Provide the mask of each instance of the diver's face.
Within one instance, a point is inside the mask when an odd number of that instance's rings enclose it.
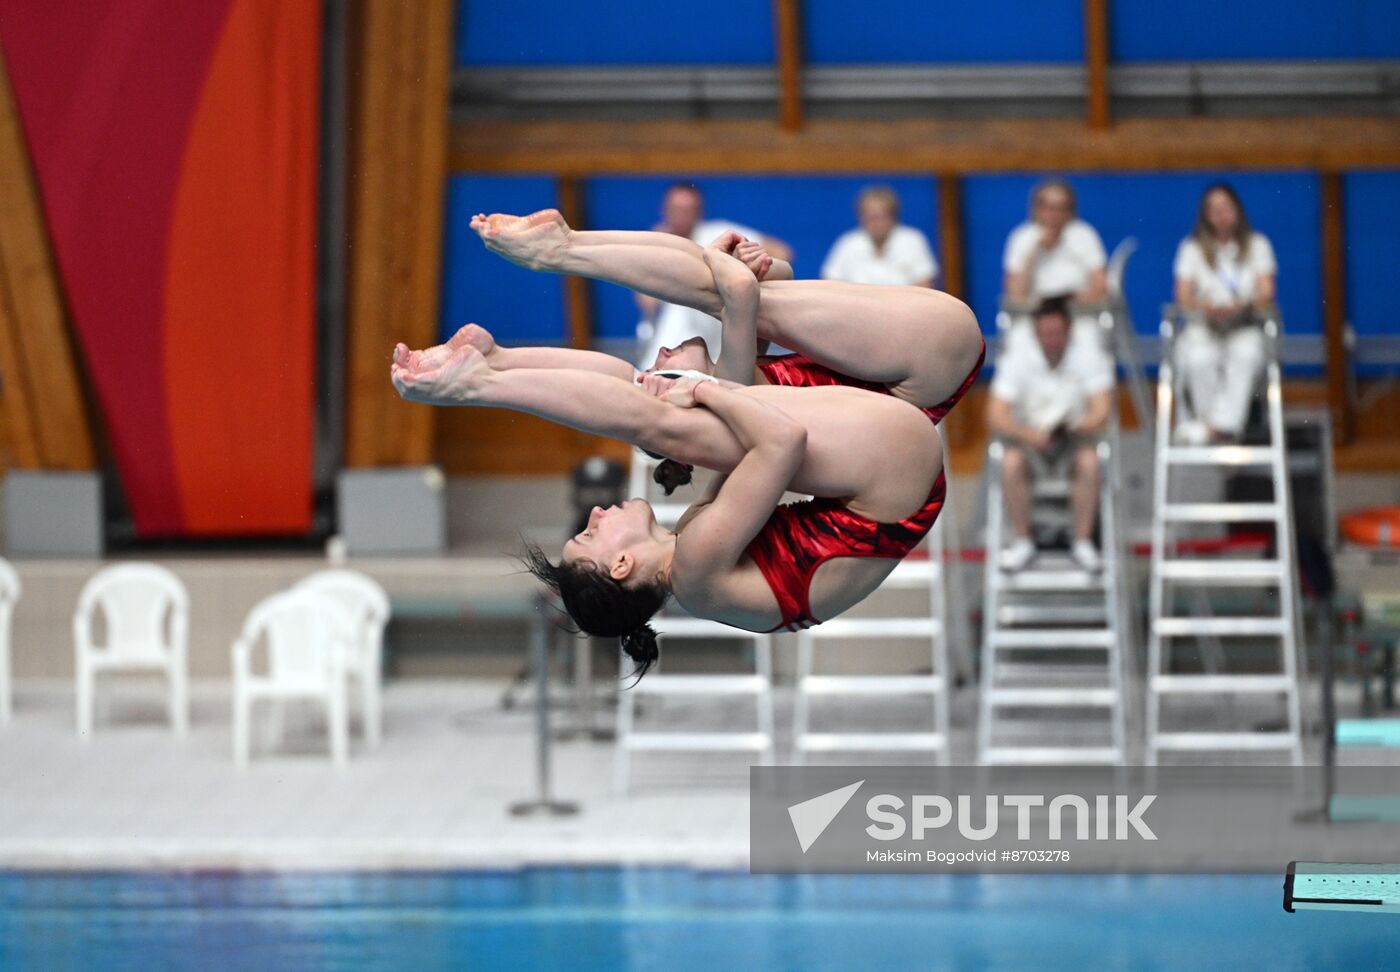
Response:
[[[703,338],[694,337],[673,348],[663,348],[658,351],[657,358],[650,370],[694,370],[708,374],[712,372],[713,367]]]
[[[645,500],[633,498],[608,508],[594,507],[583,530],[565,543],[562,557],[566,563],[586,558],[608,570],[622,552],[654,541],[653,531],[656,521],[652,508]]]

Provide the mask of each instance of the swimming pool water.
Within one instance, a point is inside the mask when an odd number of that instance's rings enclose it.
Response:
[[[507,873],[330,874],[0,874],[0,970],[148,970],[182,968],[242,970],[483,969],[717,970],[934,969],[1364,969],[1400,967],[1400,920],[1396,916],[1317,912],[1286,914],[1281,907],[1282,876],[919,875],[915,876],[757,876],[672,869],[599,869],[534,869]]]

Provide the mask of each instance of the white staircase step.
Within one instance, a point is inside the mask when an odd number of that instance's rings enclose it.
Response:
[[[1003,604],[997,610],[997,620],[1000,625],[1022,625],[1042,623],[1052,625],[1102,626],[1106,621],[1103,603],[1073,605],[1019,604]]]
[[[886,695],[936,693],[944,690],[944,679],[937,675],[814,675],[801,678],[798,684],[799,691],[811,694],[834,695]]]
[[[996,629],[991,632],[991,646],[997,649],[1024,648],[1114,648],[1116,643],[1113,630],[1100,628],[1039,628],[1035,629]]]
[[[1088,572],[1074,568],[1056,569],[1030,568],[1014,573],[1000,572],[999,586],[1004,590],[1013,591],[1093,591],[1102,590],[1104,586],[1103,572]]]
[[[1031,688],[994,688],[987,690],[990,703],[999,706],[1058,706],[1071,707],[1082,706],[1103,707],[1117,706],[1120,694],[1112,688],[1051,688],[1035,687]]]
[[[1097,664],[1087,665],[1053,664],[1040,661],[1030,662],[1010,662],[998,660],[993,668],[995,687],[1109,687],[1113,669],[1112,665],[1101,660]]]
[[[1232,584],[1268,582],[1280,583],[1285,579],[1286,570],[1283,564],[1276,560],[1228,560],[1184,559],[1180,560],[1165,560],[1158,565],[1159,577],[1169,580],[1207,580],[1226,581]]]
[[[1203,675],[1157,675],[1151,678],[1151,690],[1160,693],[1268,693],[1291,692],[1296,687],[1293,679],[1285,675],[1247,675],[1207,674]]]
[[[1148,748],[1172,750],[1200,750],[1227,751],[1292,749],[1299,741],[1294,734],[1286,732],[1179,732],[1175,733],[1160,733],[1148,739]]]
[[[628,691],[654,695],[721,695],[760,694],[770,689],[769,680],[760,675],[721,675],[699,674],[669,675],[663,672],[654,674],[637,682]]]
[[[1266,465],[1272,462],[1274,453],[1273,447],[1262,446],[1219,445],[1217,446],[1169,446],[1164,451],[1164,459],[1168,464],[1191,465],[1230,465],[1235,466]]]
[[[659,635],[682,638],[719,638],[754,640],[767,636],[759,633],[748,632],[713,620],[680,616],[659,616],[653,618],[650,622]]]
[[[1283,637],[1289,629],[1284,619],[1275,617],[1172,617],[1157,619],[1153,624],[1155,633],[1164,637],[1225,636]]]
[[[941,635],[943,628],[940,619],[926,618],[839,618],[824,622],[804,632],[806,636],[819,639],[828,638],[893,638],[908,637],[931,638]]]
[[[1116,747],[1059,746],[1029,747],[997,746],[986,749],[981,755],[981,763],[989,765],[1094,765],[1119,763],[1123,761],[1123,751]]]
[[[875,752],[936,751],[946,749],[947,737],[941,733],[886,733],[806,733],[797,737],[794,742],[797,749],[810,752],[865,751]]]
[[[762,751],[771,747],[771,738],[765,733],[733,733],[637,732],[633,731],[620,741],[628,748],[637,750],[692,751]]]
[[[1160,511],[1163,518],[1170,522],[1231,523],[1274,521],[1281,515],[1282,506],[1275,503],[1173,503],[1162,506]]]

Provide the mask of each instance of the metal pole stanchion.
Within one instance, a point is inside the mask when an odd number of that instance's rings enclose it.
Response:
[[[512,816],[566,816],[578,813],[579,807],[577,803],[554,800],[552,796],[549,676],[550,642],[554,627],[546,615],[549,607],[542,597],[536,602],[530,625],[530,634],[535,692],[536,726],[536,769],[537,795],[534,800],[520,801],[510,805],[509,810]]]

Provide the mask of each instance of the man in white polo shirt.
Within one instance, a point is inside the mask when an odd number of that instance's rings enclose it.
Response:
[[[685,341],[698,336],[704,338],[711,360],[716,359],[719,353],[722,327],[720,321],[695,309],[667,303],[643,294],[636,294],[635,298],[643,319],[637,327],[640,345],[639,368],[651,368],[662,347],[675,348]],[[703,194],[697,185],[678,181],[668,187],[662,203],[661,220],[652,229],[686,238],[702,246],[707,246],[723,234],[733,232],[747,239],[762,243],[770,256],[791,263],[792,252],[789,246],[778,238],[761,234],[749,227],[726,220],[705,218]]]
[[[1027,567],[1038,553],[1031,537],[1031,477],[1033,470],[1047,470],[1067,460],[1071,465],[1071,505],[1074,535],[1070,553],[1076,564],[1087,571],[1101,568],[1101,558],[1092,540],[1101,481],[1096,443],[1109,417],[1114,376],[1113,362],[1105,351],[1086,341],[1071,341],[1071,323],[1066,297],[1043,300],[1033,315],[1034,340],[1011,342],[996,362],[987,413],[989,429],[1006,443],[1001,475],[1013,540],[1000,555],[1002,569],[1015,572]]]
[[[919,229],[899,223],[901,202],[894,190],[886,186],[873,186],[862,190],[857,201],[858,228],[848,231],[837,239],[822,266],[821,278],[856,283],[932,287],[938,272],[938,266],[926,237]]]

